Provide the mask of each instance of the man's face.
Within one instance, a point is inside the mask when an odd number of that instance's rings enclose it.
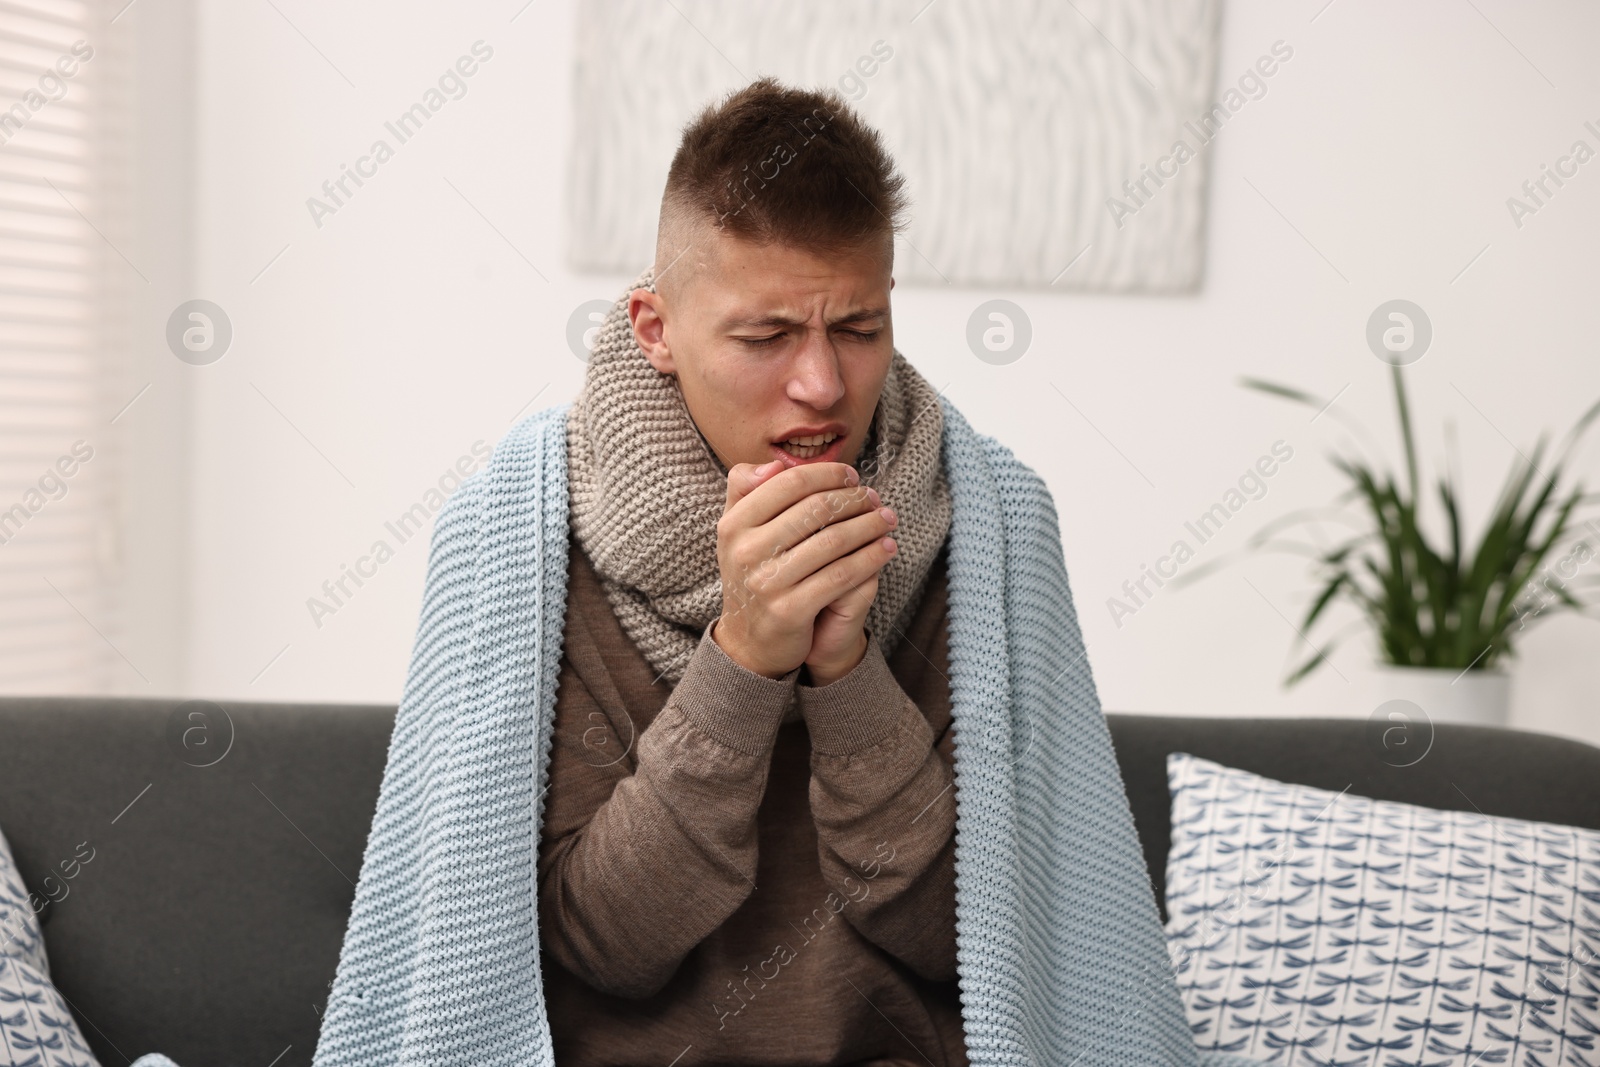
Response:
[[[892,246],[888,241],[839,255],[822,256],[785,246],[752,244],[708,227],[698,230],[693,246],[662,273],[683,272],[658,284],[655,294],[641,288],[631,294],[629,313],[637,341],[657,371],[676,374],[691,416],[727,469],[739,463],[764,464],[779,457],[789,464],[835,461],[856,465],[894,352],[890,308]],[[810,446],[788,443],[792,436],[837,438]]]

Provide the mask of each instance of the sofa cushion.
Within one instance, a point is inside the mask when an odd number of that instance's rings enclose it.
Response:
[[[0,957],[10,958],[28,966],[38,975],[49,976],[47,952],[37,915],[48,902],[48,898],[38,893],[29,892],[24,884],[4,833],[4,826],[0,824]],[[45,875],[44,891],[63,896],[70,892],[70,880],[63,877],[69,872],[74,876],[81,870],[81,866],[69,866],[65,871]],[[75,856],[62,863],[82,863]],[[92,850],[85,857],[92,863]]]
[[[1281,782],[1183,754],[1169,756],[1173,835],[1167,872],[1168,940],[1192,1028],[1201,1047],[1292,1063],[1456,1061],[1522,1064],[1528,1052],[1547,1064],[1590,1063],[1600,1032],[1600,832],[1464,812],[1449,812]]]
[[[1446,810],[1485,813],[1600,830],[1600,750],[1573,740],[1530,732],[1447,723],[1419,724],[1408,744],[1427,751],[1424,759],[1399,755],[1392,727],[1376,728],[1365,719],[1204,718],[1124,714],[1107,715],[1127,793],[1164,920],[1163,882],[1171,831],[1166,758],[1175,750],[1284,781]]]
[[[0,826],[0,1048],[8,1051],[8,1064],[50,1063],[55,1067],[97,1067],[65,1000],[51,983],[45,944],[37,917],[46,899],[25,890],[3,830]],[[60,861],[55,870],[44,878],[44,890],[61,900],[70,895],[71,883],[95,857],[92,847],[86,852],[81,849]]]

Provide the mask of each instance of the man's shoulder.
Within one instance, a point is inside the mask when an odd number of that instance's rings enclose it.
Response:
[[[532,412],[514,423],[496,449],[524,447],[543,437],[547,432],[558,427],[564,432],[568,415],[575,404],[575,400],[566,400]]]
[[[493,446],[488,461],[463,478],[441,507],[435,521],[435,533],[448,527],[453,529],[475,514],[484,503],[484,489],[492,480],[519,466],[519,456],[532,452],[536,454],[540,442],[553,443],[560,451],[563,462],[552,468],[565,477],[565,432],[551,433],[558,426],[564,431],[566,415],[573,403],[569,400],[536,411],[513,424],[510,430]]]
[[[976,430],[948,397],[941,396],[945,432],[949,437],[966,445],[968,453],[975,452],[989,469],[984,474],[993,478],[1001,490],[1012,496],[1047,502],[1053,507],[1053,501],[1046,482],[1034,468],[1019,458],[1014,450],[997,437]]]

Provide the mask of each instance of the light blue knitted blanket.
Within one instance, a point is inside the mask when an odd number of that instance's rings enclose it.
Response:
[[[497,445],[488,467],[468,478],[439,514],[433,536],[418,632],[314,1067],[464,1066],[545,1067],[554,1063],[539,963],[536,865],[566,606],[568,515],[564,419],[570,401],[528,416]],[[1072,604],[1054,502],[1041,478],[992,437],[979,435],[943,397],[943,459],[954,503],[948,561],[950,676],[955,727],[957,959],[966,1044],[972,1064],[1072,1067],[1192,1067],[1244,1061],[1196,1052],[1170,966],[1158,914]],[[134,1067],[165,1067],[165,1057],[149,1056]]]

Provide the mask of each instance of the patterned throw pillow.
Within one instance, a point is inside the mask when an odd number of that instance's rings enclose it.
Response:
[[[1177,752],[1168,758],[1173,830],[1167,873],[1168,944],[1198,1045],[1298,1067],[1595,1067],[1600,1064],[1600,833],[1556,825],[1434,810],[1278,782]]]
[[[35,909],[17,871],[7,840],[0,832],[0,1035],[0,1050],[9,1055],[7,1062],[22,1067],[100,1067],[87,1047],[67,1005],[50,980],[44,942]]]

